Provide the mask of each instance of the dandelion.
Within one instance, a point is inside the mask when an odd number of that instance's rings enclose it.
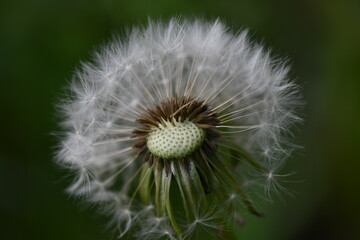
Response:
[[[272,59],[262,47],[249,42],[246,31],[236,34],[231,33],[220,21],[206,22],[201,20],[191,21],[172,19],[167,24],[149,21],[148,27],[131,30],[127,41],[114,40],[95,55],[93,62],[83,64],[81,70],[77,71],[70,87],[70,96],[60,105],[64,116],[63,125],[66,130],[62,139],[57,156],[57,163],[75,172],[75,177],[68,190],[71,195],[82,197],[85,202],[98,206],[100,211],[112,217],[111,225],[115,227],[118,239],[132,234],[141,239],[187,239],[197,232],[197,227],[213,229],[218,232],[225,228],[230,217],[240,223],[239,201],[252,214],[262,216],[245,190],[257,185],[263,180],[264,194],[269,196],[271,187],[281,190],[285,189],[277,179],[287,175],[274,172],[278,171],[293,148],[288,142],[290,127],[301,120],[295,113],[299,100],[298,87],[288,77],[288,67],[281,61]]]

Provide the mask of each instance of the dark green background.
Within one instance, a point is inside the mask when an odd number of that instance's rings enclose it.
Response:
[[[292,74],[304,87],[303,93],[307,102],[304,112],[306,122],[300,129],[297,141],[305,147],[290,160],[288,168],[298,172],[296,178],[304,182],[289,185],[298,195],[294,198],[289,198],[285,204],[278,202],[264,206],[267,218],[258,219],[246,214],[247,224],[238,230],[239,239],[360,239],[359,233],[360,149],[359,119],[360,99],[360,59],[360,1],[302,0],[295,1],[279,0],[216,1],[212,0],[110,1],[31,0],[27,1],[1,0],[0,5],[0,94],[1,118],[0,171],[0,239],[50,239],[101,240],[108,236],[103,227],[105,219],[97,216],[93,210],[83,210],[78,202],[64,194],[68,174],[55,165],[52,160],[56,138],[50,134],[58,129],[54,104],[58,101],[80,60],[89,60],[93,49],[106,41],[115,33],[123,35],[125,29],[146,22],[148,17],[167,19],[171,16],[201,16],[207,19],[219,17],[236,30],[243,26],[251,29],[253,39],[273,48],[275,54],[289,57],[292,65]]]

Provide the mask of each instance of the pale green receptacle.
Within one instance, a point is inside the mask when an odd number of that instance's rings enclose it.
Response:
[[[147,139],[147,146],[150,152],[154,155],[161,158],[168,159],[181,158],[186,156],[190,154],[199,148],[202,144],[204,140],[205,136],[205,131],[197,126],[192,122],[187,120],[183,122],[179,122],[175,120],[173,122],[165,121],[165,125],[159,125],[159,128],[155,130],[150,133]]]

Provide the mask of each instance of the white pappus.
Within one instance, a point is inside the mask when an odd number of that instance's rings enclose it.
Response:
[[[70,96],[61,103],[60,109],[64,117],[62,124],[64,130],[56,159],[59,165],[74,172],[76,177],[68,189],[70,194],[82,197],[85,202],[99,206],[99,211],[112,217],[111,225],[115,227],[119,238],[129,234],[142,239],[186,239],[191,237],[197,226],[213,228],[218,234],[223,235],[230,216],[240,220],[240,209],[233,204],[237,198],[250,213],[261,216],[244,189],[252,186],[248,183],[263,181],[265,195],[269,195],[272,185],[277,190],[284,190],[277,180],[271,184],[271,176],[285,176],[272,171],[279,170],[294,147],[288,140],[291,135],[290,128],[302,120],[295,112],[301,102],[298,86],[288,78],[288,67],[278,59],[274,59],[259,45],[249,43],[246,30],[235,35],[227,29],[221,21],[187,20],[172,19],[166,23],[150,21],[147,27],[133,29],[127,39],[112,41],[95,54],[93,62],[83,64],[82,69],[77,71],[70,86]]]

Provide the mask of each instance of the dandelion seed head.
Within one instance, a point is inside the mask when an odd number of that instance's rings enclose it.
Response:
[[[283,192],[287,190],[279,183],[287,174],[277,173],[294,148],[290,141],[292,127],[301,121],[296,110],[301,103],[298,86],[288,77],[289,68],[284,61],[272,58],[270,53],[259,45],[250,43],[247,30],[234,34],[219,20],[208,22],[201,20],[191,21],[172,19],[166,23],[149,20],[148,27],[134,28],[126,39],[115,39],[95,53],[93,63],[84,63],[74,75],[70,88],[69,98],[61,102],[60,110],[64,118],[61,125],[65,129],[56,158],[61,167],[70,169],[75,175],[73,182],[67,190],[72,195],[82,197],[83,201],[98,206],[100,212],[112,216],[111,224],[116,230],[119,238],[134,234],[140,239],[190,239],[198,227],[216,230],[224,229],[231,215],[235,222],[240,222],[239,208],[233,205],[241,204],[251,213],[261,217],[247,191],[256,183],[262,181],[264,196],[270,196],[270,191]],[[181,199],[182,204],[174,204],[173,198]]]

